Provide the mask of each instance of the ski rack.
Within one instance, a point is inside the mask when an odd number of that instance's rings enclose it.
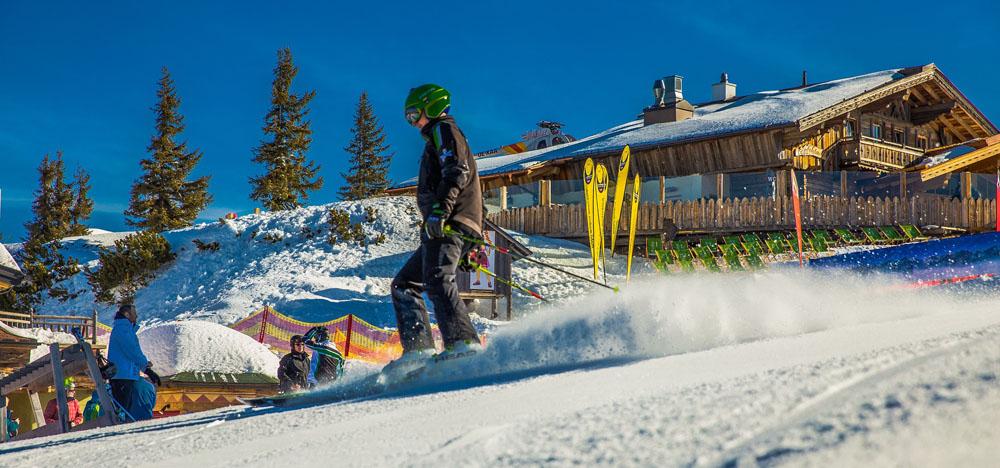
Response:
[[[4,396],[23,389],[28,391],[34,417],[38,427],[32,431],[19,434],[14,440],[22,440],[93,428],[121,424],[116,413],[114,403],[96,360],[94,352],[90,344],[82,339],[75,344],[61,350],[58,343],[49,344],[49,354],[35,360],[0,380],[0,404],[4,404]],[[68,419],[67,397],[64,386],[64,378],[83,374],[90,378],[94,383],[104,414],[95,419],[71,428]],[[38,391],[45,391],[51,386],[55,387],[59,421],[46,425],[38,395]],[[9,440],[6,424],[0,424],[0,443]],[[0,406],[0,418],[6,421],[7,410],[6,406]]]

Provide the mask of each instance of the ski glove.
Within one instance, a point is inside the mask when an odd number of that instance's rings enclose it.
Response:
[[[441,208],[439,203],[435,203],[432,207],[432,211],[427,217],[424,222],[424,228],[425,232],[430,239],[439,239],[445,237],[444,229],[447,218],[447,213]]]
[[[161,379],[159,375],[152,370],[151,366],[147,366],[144,372],[152,383],[156,385],[157,387],[161,386]]]

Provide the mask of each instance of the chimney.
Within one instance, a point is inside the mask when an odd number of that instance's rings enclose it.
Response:
[[[720,79],[720,82],[712,85],[712,101],[728,101],[732,99],[736,96],[736,84],[729,82],[727,73],[723,72]]]
[[[671,75],[655,81],[653,87],[654,101],[653,105],[643,111],[644,125],[659,123],[673,122],[685,120],[693,116],[694,108],[688,101],[684,100],[682,92],[682,77],[678,75]]]
[[[804,70],[802,72],[802,82],[801,86],[804,87],[808,86],[807,76],[807,72],[808,71]]]

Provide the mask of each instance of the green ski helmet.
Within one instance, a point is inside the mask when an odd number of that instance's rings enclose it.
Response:
[[[413,123],[420,119],[421,114],[425,115],[429,118],[437,118],[450,109],[450,93],[442,87],[434,84],[425,84],[411,89],[406,99],[404,107],[404,114],[408,122]]]

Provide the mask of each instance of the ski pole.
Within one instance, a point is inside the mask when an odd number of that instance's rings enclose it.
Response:
[[[548,302],[549,301],[539,294],[527,288],[512,281],[509,281],[499,277],[475,262],[467,262],[468,265],[472,266],[477,270],[491,277],[495,280],[518,290],[526,293],[544,302]]]
[[[491,247],[499,252],[510,256],[519,258],[554,270],[575,278],[606,288],[615,292],[619,292],[618,286],[613,286],[576,274],[555,266],[533,258],[525,256],[517,256],[509,250],[484,241],[480,239],[468,236],[456,231],[449,226],[445,226],[445,233],[451,235],[455,235],[466,241],[474,243],[483,246]]]

